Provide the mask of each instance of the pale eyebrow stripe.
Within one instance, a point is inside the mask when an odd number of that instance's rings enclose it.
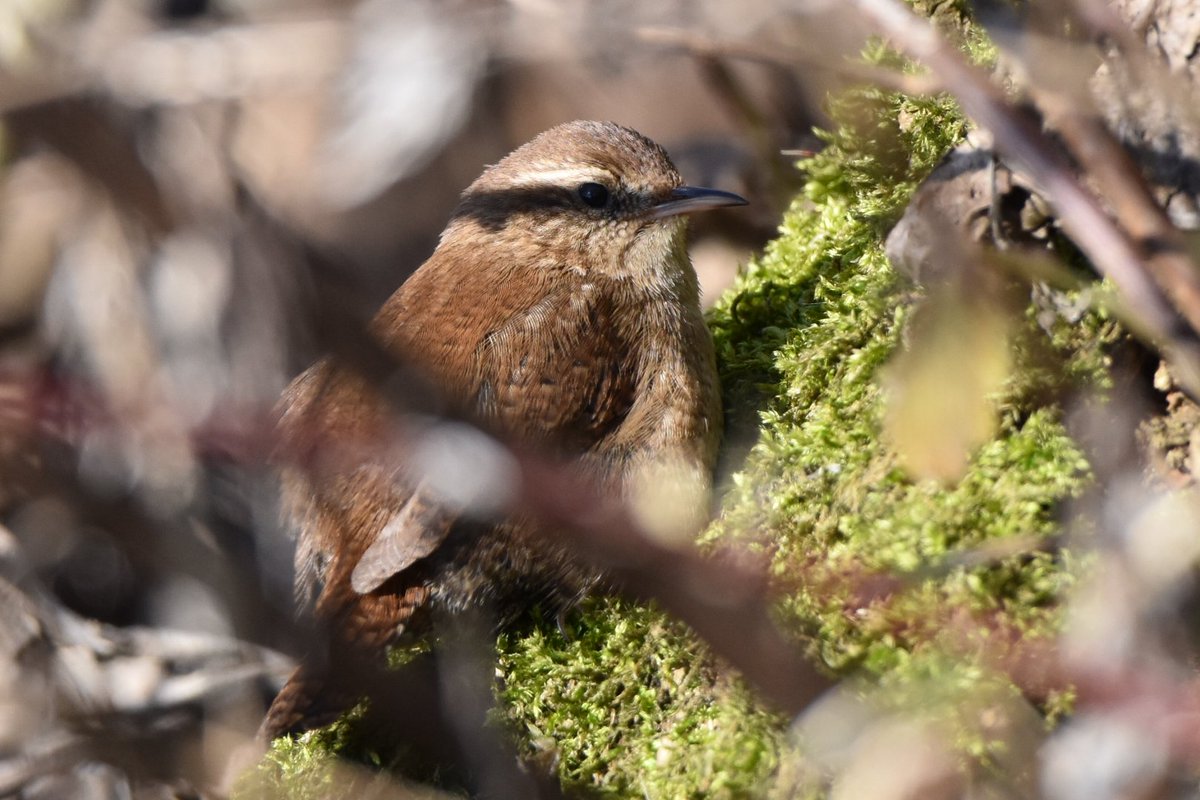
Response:
[[[596,182],[611,185],[614,181],[612,174],[600,168],[589,166],[577,167],[556,167],[539,170],[533,169],[518,174],[511,179],[511,184],[518,186],[541,185],[570,186],[585,182]]]

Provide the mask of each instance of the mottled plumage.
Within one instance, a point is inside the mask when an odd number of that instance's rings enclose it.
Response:
[[[384,345],[424,371],[437,387],[507,434],[553,456],[579,458],[612,492],[627,493],[631,479],[661,460],[686,467],[700,480],[708,480],[720,431],[721,413],[712,344],[701,315],[696,278],[686,254],[684,212],[744,202],[730,194],[686,188],[663,149],[634,131],[610,123],[574,122],[549,130],[485,171],[466,191],[435,252],[386,303],[373,322],[373,332]],[[600,576],[523,520],[489,524],[456,516],[416,479],[399,476],[396,458],[378,452],[389,428],[389,407],[360,377],[326,359],[295,379],[281,400],[280,435],[301,465],[284,468],[284,507],[297,535],[297,590],[340,647],[378,653],[402,633],[423,631],[435,607],[448,612],[485,604],[501,621],[537,600],[561,607],[585,593]],[[263,728],[272,736],[322,723],[353,698],[323,696],[323,668],[303,664],[273,704]],[[323,442],[364,445],[362,461],[323,456]]]

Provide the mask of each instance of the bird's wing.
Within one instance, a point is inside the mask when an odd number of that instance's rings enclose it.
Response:
[[[358,594],[366,594],[378,588],[389,579],[436,550],[447,535],[455,517],[429,500],[423,487],[418,486],[401,508],[383,527],[355,565],[350,577],[351,588]]]
[[[506,273],[504,264],[485,264],[463,258],[449,265],[436,254],[387,303],[374,322],[374,331],[385,344],[428,373],[443,392],[474,407],[479,415],[514,437],[574,453],[581,452],[628,408],[633,389],[628,375],[608,364],[620,349],[598,293],[581,289],[578,280],[531,280]],[[339,463],[330,470],[310,475],[292,487],[293,498],[308,511],[292,515],[308,554],[296,574],[307,579],[300,592],[347,580],[355,594],[367,594],[436,551],[458,521],[459,514],[440,505],[432,493],[403,479],[385,463]],[[345,441],[370,441],[387,428],[391,409],[365,381],[327,362],[298,379],[285,395],[284,407],[289,429],[343,448]]]
[[[448,532],[454,517],[429,501],[425,492],[400,477],[397,463],[389,445],[391,418],[387,403],[359,376],[325,359],[298,377],[284,393],[280,408],[279,435],[283,443],[282,500],[284,515],[298,534],[296,553],[296,593],[301,602],[322,604],[324,595],[337,596],[348,587],[360,595],[376,589],[388,579],[433,551]]]

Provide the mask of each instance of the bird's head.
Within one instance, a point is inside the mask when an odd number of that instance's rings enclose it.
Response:
[[[466,191],[444,236],[471,237],[480,246],[513,249],[513,257],[525,263],[576,267],[621,277],[661,268],[662,261],[679,262],[669,257],[683,252],[684,215],[703,210],[747,203],[740,196],[718,190],[686,186],[663,148],[634,130],[608,122],[579,121],[562,124],[543,133],[486,170]]]

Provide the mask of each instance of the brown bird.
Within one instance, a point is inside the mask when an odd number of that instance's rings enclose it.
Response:
[[[610,123],[576,121],[546,131],[487,170],[467,188],[434,253],[393,295],[374,319],[372,332],[385,347],[423,371],[435,387],[505,435],[551,456],[577,459],[609,490],[627,498],[645,481],[671,470],[708,486],[723,419],[712,342],[701,313],[697,278],[686,252],[684,214],[747,202],[735,194],[685,185],[663,148],[631,129]],[[282,397],[279,434],[293,461],[282,476],[285,516],[298,535],[296,556],[297,594],[329,631],[328,653],[301,664],[272,704],[262,728],[271,737],[325,724],[354,702],[353,688],[330,689],[339,654],[351,652],[381,657],[387,645],[427,630],[432,616],[484,606],[502,622],[538,601],[553,610],[568,607],[598,582],[600,574],[526,520],[483,521],[460,510],[382,451],[391,419],[388,405],[362,377],[326,358],[296,378]],[[365,444],[361,460],[326,455]]]

